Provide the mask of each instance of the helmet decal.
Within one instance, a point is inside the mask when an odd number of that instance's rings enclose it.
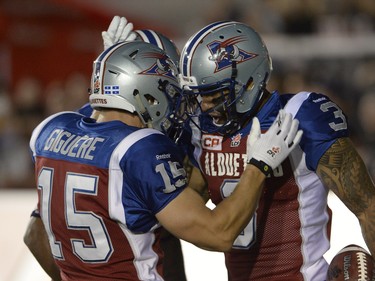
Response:
[[[147,29],[145,30],[137,30],[133,31],[137,34],[137,36],[136,40],[139,40],[150,43],[160,48],[166,52],[169,57],[173,60],[176,65],[177,66],[178,66],[180,57],[180,52],[172,40],[160,33],[153,30]]]
[[[214,41],[208,44],[207,47],[212,55],[208,60],[215,61],[216,65],[215,73],[227,68],[231,66],[232,61],[236,61],[238,65],[239,64],[246,61],[254,58],[258,56],[258,54],[250,53],[243,50],[237,47],[236,44],[246,40],[243,36],[237,36],[228,39],[222,42],[218,41]]]
[[[120,86],[118,85],[104,85],[104,94],[110,94],[119,95],[120,93]]]
[[[194,53],[196,48],[205,37],[212,32],[217,29],[228,25],[233,24],[233,22],[224,21],[218,22],[209,25],[204,28],[197,33],[194,37],[190,38],[188,44],[187,43],[188,48],[183,51],[184,55],[180,64],[182,63],[182,67],[183,67],[181,70],[184,76],[189,76],[191,75],[191,70],[188,66],[193,53]]]
[[[166,55],[162,55],[159,53],[154,53],[150,52],[148,53],[143,55],[143,57],[148,58],[156,58],[157,60],[151,67],[145,70],[140,73],[139,74],[163,76],[173,78],[178,74],[177,68],[171,59]]]

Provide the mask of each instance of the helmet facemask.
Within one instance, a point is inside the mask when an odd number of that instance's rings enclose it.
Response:
[[[239,130],[253,112],[253,108],[247,112],[241,113],[237,111],[237,103],[241,101],[246,93],[254,90],[253,78],[251,76],[245,85],[235,79],[237,71],[235,62],[232,63],[232,77],[214,83],[197,86],[189,85],[184,84],[183,93],[187,102],[189,103],[188,108],[189,117],[193,123],[204,133],[219,133],[223,135],[229,135]],[[221,94],[214,99],[217,105],[210,109],[203,111],[201,104],[202,102],[202,96]],[[254,102],[254,106],[261,97],[265,87],[266,83],[262,83],[262,85],[257,92],[253,92],[252,95],[256,95]],[[219,123],[210,115],[214,112],[218,112],[226,120]],[[198,124],[193,117],[198,117],[201,125]],[[264,80],[268,80],[266,76]]]
[[[169,109],[165,117],[159,122],[158,126],[162,132],[177,143],[182,135],[184,129],[184,125],[188,117],[186,109],[187,104],[184,97],[181,92],[181,89],[175,85],[171,84],[167,81],[159,80],[159,90],[165,93],[168,100],[168,107]]]

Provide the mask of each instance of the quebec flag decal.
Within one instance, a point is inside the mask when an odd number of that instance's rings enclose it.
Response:
[[[117,85],[105,85],[104,88],[104,94],[113,94],[118,95],[120,93],[119,88],[119,86]]]

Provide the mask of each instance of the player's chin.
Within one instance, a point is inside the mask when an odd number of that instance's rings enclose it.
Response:
[[[226,118],[221,115],[217,114],[210,114],[210,116],[212,119],[214,123],[214,124],[218,125],[222,125],[225,124],[226,120]]]

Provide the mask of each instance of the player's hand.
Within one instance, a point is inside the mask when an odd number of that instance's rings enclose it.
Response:
[[[248,163],[252,164],[258,167],[261,171],[267,175],[271,173],[272,170],[279,166],[299,143],[302,136],[302,130],[298,130],[299,121],[293,118],[291,114],[287,113],[283,110],[280,111],[274,122],[265,134],[261,134],[261,130],[259,120],[254,116],[252,127],[247,142],[247,155]]]
[[[133,28],[133,24],[132,23],[127,21],[128,20],[124,17],[114,16],[109,26],[107,31],[103,31],[102,34],[104,49],[105,50],[117,43],[125,41],[134,41],[136,37],[136,33],[132,32]]]

